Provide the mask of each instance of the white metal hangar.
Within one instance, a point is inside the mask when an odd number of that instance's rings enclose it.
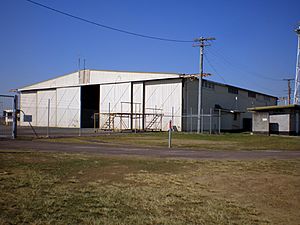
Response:
[[[167,130],[169,122],[172,119],[174,128],[180,131],[196,131],[199,118],[198,111],[198,79],[194,76],[172,73],[134,72],[118,71],[83,70],[17,89],[20,93],[20,109],[27,115],[32,115],[32,126],[48,126],[48,120],[51,127],[84,128],[116,129]],[[276,105],[278,101],[276,97],[236,87],[203,79],[202,86],[203,112],[201,112],[203,128],[211,126],[215,129],[219,126],[223,130],[251,130],[251,113],[247,112],[247,108],[252,107]],[[27,127],[28,123],[21,117],[21,125]],[[222,115],[217,119],[212,119],[215,115]],[[210,118],[210,124],[205,118]]]

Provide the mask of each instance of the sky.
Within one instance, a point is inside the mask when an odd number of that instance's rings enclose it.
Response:
[[[297,42],[297,37],[294,31],[300,19],[300,0],[185,0],[112,0],[108,1],[100,0],[33,0],[45,5],[94,22],[135,33],[163,38],[193,41],[196,37],[215,37],[216,41],[211,41],[211,46],[205,47],[204,72],[213,74],[208,79],[280,97],[287,96],[287,81],[282,80],[288,78],[295,78]],[[182,43],[153,40],[130,35],[103,28],[74,19],[37,6],[25,0],[0,0],[0,25],[1,29],[0,42],[0,94],[7,94],[10,90],[76,71],[78,67],[78,59],[86,59],[86,69],[157,72],[169,72],[191,74],[199,72],[199,48],[192,47],[193,42],[186,42]]]

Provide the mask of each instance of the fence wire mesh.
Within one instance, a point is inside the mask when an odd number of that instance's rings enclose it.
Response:
[[[221,127],[221,112],[218,110],[210,110],[210,113],[202,114],[182,114],[172,108],[169,112],[165,112],[161,109],[155,107],[142,109],[139,104],[133,104],[132,108],[128,106],[128,102],[122,102],[121,112],[111,111],[109,105],[105,112],[98,112],[94,109],[80,108],[79,105],[71,105],[63,106],[54,104],[48,100],[37,106],[28,104],[22,100],[21,104],[20,119],[18,130],[19,136],[56,136],[95,135],[98,133],[109,131],[124,131],[128,130],[135,131],[168,131],[170,120],[171,122],[173,131],[193,132],[202,133],[209,133],[211,134],[220,133]],[[24,120],[25,117],[28,118],[28,116],[32,119],[29,121]]]
[[[12,96],[4,95],[0,95],[0,137],[13,137],[13,124],[14,106],[14,97]]]

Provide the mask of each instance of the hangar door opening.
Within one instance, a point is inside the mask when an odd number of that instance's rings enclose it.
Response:
[[[94,128],[94,113],[98,113],[99,111],[99,103],[100,85],[89,85],[85,86],[82,86],[81,89],[81,128]],[[96,124],[98,124],[98,121],[96,121]]]

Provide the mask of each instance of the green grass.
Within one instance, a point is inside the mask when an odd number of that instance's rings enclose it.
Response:
[[[300,150],[300,137],[269,136],[244,134],[226,134],[218,135],[196,134],[174,132],[172,137],[172,147],[175,148],[198,149],[203,150]],[[44,139],[47,141],[73,143],[81,143],[85,144],[90,143],[99,143],[103,144],[126,145],[149,147],[168,147],[168,133],[164,132],[158,132],[156,133],[120,134],[102,135],[95,137],[66,138],[52,139]]]
[[[150,159],[135,157],[110,157],[61,153],[1,152],[0,157],[0,224],[21,224],[25,223],[36,224],[297,224],[300,220],[300,160],[218,161],[171,160],[163,159]]]

